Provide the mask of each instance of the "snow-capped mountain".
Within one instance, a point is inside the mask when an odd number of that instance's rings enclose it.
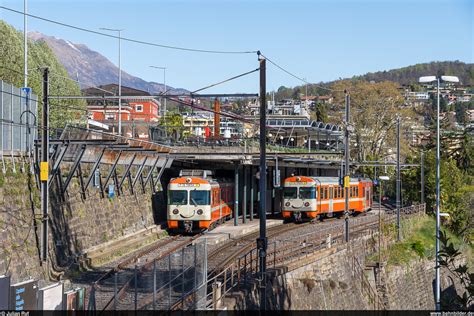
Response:
[[[113,83],[117,83],[118,73],[118,68],[110,61],[105,57],[99,53],[90,49],[86,45],[73,43],[67,40],[60,39],[37,32],[29,32],[28,37],[35,41],[44,40],[52,50],[58,59],[64,66],[68,72],[70,77],[81,82],[81,88],[108,84]],[[133,76],[129,74],[122,69],[122,85],[152,93],[161,93],[164,89],[164,85],[156,82],[148,82],[138,77]],[[168,92],[171,94],[183,94],[188,93],[187,89],[173,88]],[[167,86],[169,90],[171,86]]]

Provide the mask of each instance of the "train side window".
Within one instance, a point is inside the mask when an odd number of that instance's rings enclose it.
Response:
[[[356,187],[355,188],[355,195],[358,196],[359,196],[359,190],[358,189],[360,188]]]

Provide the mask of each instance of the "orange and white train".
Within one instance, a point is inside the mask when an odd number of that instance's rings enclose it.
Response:
[[[311,219],[322,218],[323,216],[330,217],[340,215],[345,209],[345,189],[339,185],[339,178],[335,177],[317,177],[293,176],[284,180],[283,190],[282,213],[284,219],[292,219],[299,221],[305,218]],[[371,179],[351,178],[349,190],[349,211],[355,214],[364,212],[368,210],[372,207],[373,185]]]
[[[207,170],[181,170],[180,177],[171,179],[168,188],[167,215],[168,229],[176,231],[192,232],[204,230],[213,228],[216,224],[230,218],[233,210],[234,190],[234,184],[232,180],[218,179],[212,177],[212,172]]]

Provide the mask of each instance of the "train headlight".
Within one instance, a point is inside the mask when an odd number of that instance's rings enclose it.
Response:
[[[202,215],[203,214],[203,210],[202,209],[198,209],[197,211],[197,215]]]
[[[179,212],[179,210],[177,209],[175,209],[172,211],[174,215],[177,215]]]
[[[290,206],[290,202],[287,202],[286,201],[285,206],[289,207],[287,206]]]
[[[305,202],[304,205],[306,207],[307,207],[311,204],[309,202]]]

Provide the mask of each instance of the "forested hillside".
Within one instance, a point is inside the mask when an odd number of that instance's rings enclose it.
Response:
[[[65,69],[58,61],[48,46],[43,42],[36,42],[28,41],[28,65],[29,71],[28,86],[32,88],[34,94],[38,95],[41,101],[42,95],[42,67],[49,67],[50,72],[49,85],[49,93],[52,95],[80,95],[80,88],[76,83],[68,79],[69,77]],[[1,20],[0,21],[0,79],[6,82],[11,83],[18,87],[22,87],[24,78],[23,72],[23,34]],[[86,112],[80,109],[85,109],[85,102],[81,101],[58,101],[51,102],[50,119],[50,123],[52,127],[62,127],[69,122],[75,122],[85,119]],[[41,110],[41,102],[39,105]]]
[[[381,71],[353,77],[352,80],[362,80],[379,82],[390,81],[405,85],[416,85],[420,76],[433,75],[455,75],[459,77],[461,84],[469,86],[474,86],[474,64],[468,64],[458,61],[445,61],[443,62],[433,62],[420,64],[387,71]],[[320,83],[319,85],[309,84],[305,87],[304,85],[291,88],[281,86],[275,93],[275,98],[278,100],[289,98],[296,98],[308,91],[308,95],[320,95],[329,94],[331,90],[323,89],[320,86],[329,88],[340,81],[332,81],[334,82]]]
[[[420,76],[433,75],[453,75],[458,76],[462,84],[471,86],[474,85],[474,64],[468,64],[458,61],[445,61],[443,62],[433,62],[420,64],[387,71],[381,71],[372,73],[368,73],[362,76],[355,76],[356,79],[362,79],[370,81],[372,80],[377,82],[384,81],[393,81],[405,85],[415,84]]]

